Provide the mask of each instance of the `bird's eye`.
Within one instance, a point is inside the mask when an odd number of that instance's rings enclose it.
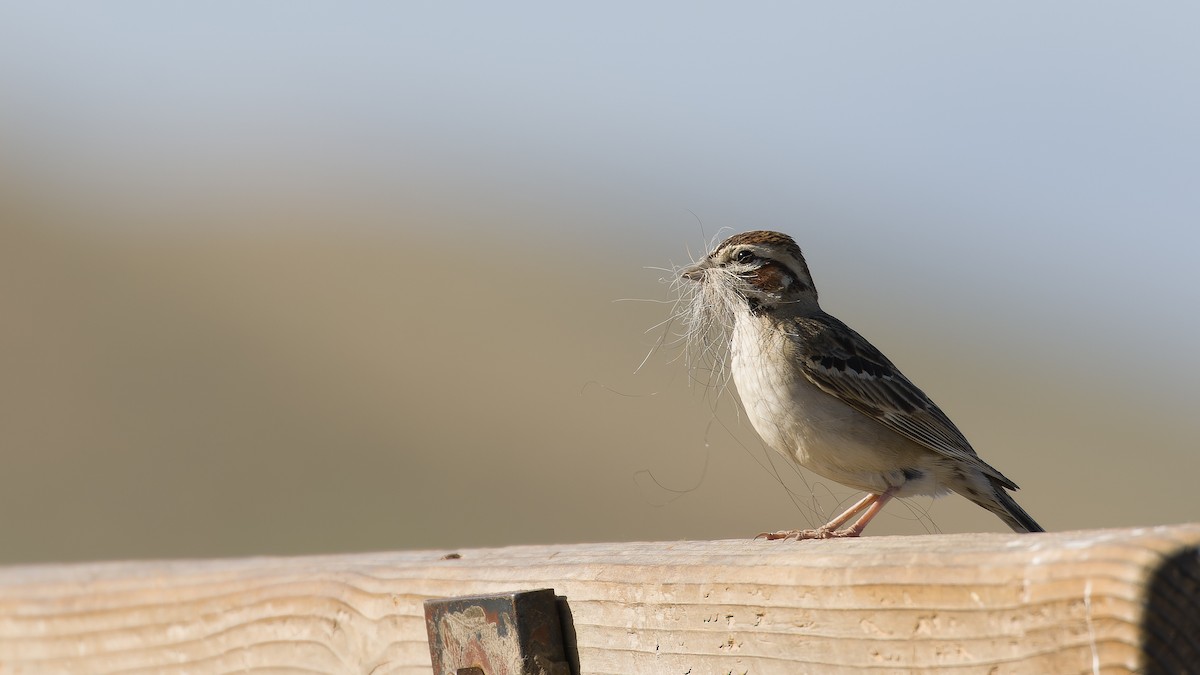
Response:
[[[734,260],[739,263],[749,263],[756,256],[749,250],[743,249],[734,254]]]

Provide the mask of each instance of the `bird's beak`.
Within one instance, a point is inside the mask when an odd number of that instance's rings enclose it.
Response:
[[[691,281],[703,281],[706,270],[712,267],[712,263],[709,258],[705,258],[700,261],[685,267],[680,271],[680,276]]]

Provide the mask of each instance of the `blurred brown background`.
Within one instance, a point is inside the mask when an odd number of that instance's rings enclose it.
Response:
[[[1200,520],[1197,396],[1196,233],[1200,103],[1183,66],[1199,55],[1182,16],[1144,16],[1127,7],[1043,16],[1032,26],[1017,9],[939,8],[861,16],[847,9],[796,6],[775,15],[661,8],[452,13],[434,8],[164,8],[148,3],[119,10],[10,8],[0,20],[0,461],[0,562],[301,553],[579,541],[747,537],[759,531],[815,524],[855,494],[774,459],[739,416],[732,394],[690,384],[677,348],[649,353],[671,311],[668,266],[684,262],[717,232],[769,227],[792,233],[806,250],[826,308],[869,337],[941,404],[987,459],[1024,487],[1017,499],[1050,530]],[[955,497],[890,506],[872,534],[1006,529],[985,511]]]

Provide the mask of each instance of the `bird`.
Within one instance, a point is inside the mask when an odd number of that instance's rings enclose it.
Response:
[[[939,497],[953,491],[996,515],[1014,531],[1021,533],[1046,531],[1010,496],[1019,486],[978,456],[963,434],[937,405],[868,340],[820,307],[817,290],[800,247],[789,234],[758,229],[729,236],[700,260],[679,270],[679,284],[685,287],[690,337],[702,334],[728,348],[728,370],[749,422],[768,446],[820,476],[868,494],[820,528],[761,533],[758,537],[774,540],[858,537],[891,499],[925,495]]]

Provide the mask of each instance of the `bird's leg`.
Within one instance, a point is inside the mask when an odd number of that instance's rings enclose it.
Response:
[[[884,507],[893,497],[894,491],[890,489],[874,497],[875,498],[863,514],[850,528],[828,532],[828,537],[858,537],[869,523]],[[836,519],[838,526],[849,519],[849,515],[844,514]],[[824,529],[830,526],[826,525]]]
[[[808,539],[818,539],[852,537],[858,537],[869,523],[884,507],[893,496],[893,489],[879,494],[872,493],[867,495],[826,524],[814,530],[789,530],[759,534],[755,537],[769,540]],[[843,530],[837,529],[866,508],[866,512],[850,527]]]
[[[861,511],[871,505],[879,499],[880,495],[872,493],[865,496],[859,501],[832,520],[820,528],[820,530],[834,531]]]

